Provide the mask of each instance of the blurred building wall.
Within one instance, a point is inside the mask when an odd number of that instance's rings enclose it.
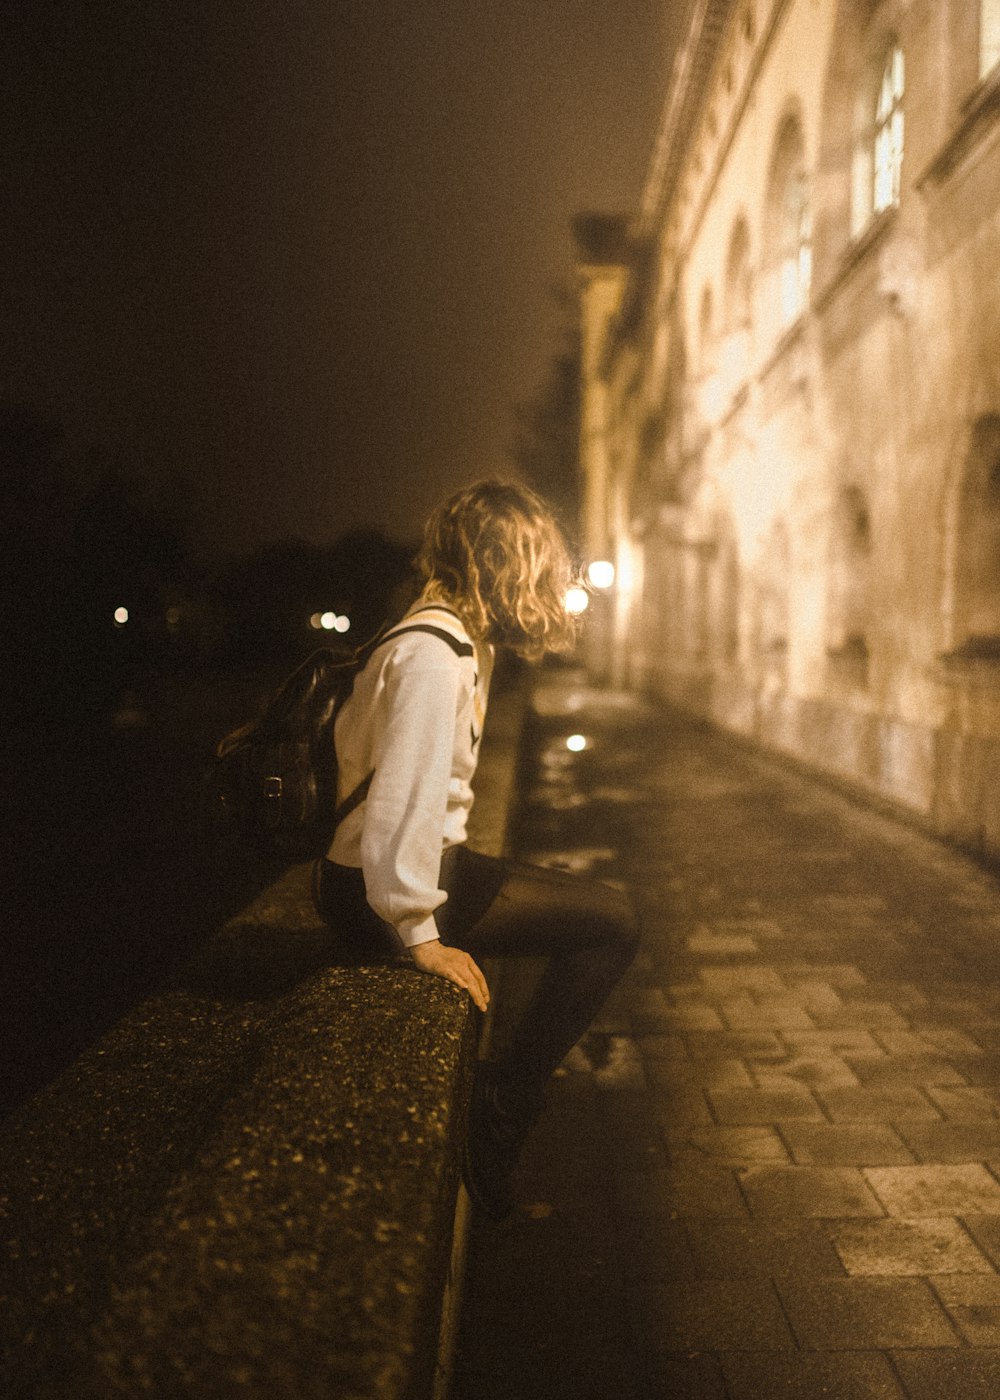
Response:
[[[688,41],[677,57],[640,211],[615,248],[578,226],[583,327],[582,534],[588,551],[614,556],[619,580],[588,645],[594,674],[659,693],[745,735],[917,812],[950,837],[1000,856],[1000,67],[1000,0],[694,0]]]

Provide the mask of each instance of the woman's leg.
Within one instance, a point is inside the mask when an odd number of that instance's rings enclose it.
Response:
[[[442,865],[442,884],[450,897],[435,915],[442,940],[477,956],[546,955],[549,961],[528,1007],[516,1027],[502,1061],[478,1065],[470,1108],[463,1171],[470,1197],[485,1214],[503,1220],[515,1206],[510,1179],[521,1145],[543,1102],[543,1086],[551,1073],[584,1032],[633,957],[639,940],[636,915],[628,897],[614,888],[569,874],[481,855],[459,847],[446,852]]]
[[[462,947],[474,956],[545,955],[549,960],[530,1003],[514,1031],[503,1063],[508,1074],[527,1090],[537,1092],[586,1029],[633,958],[639,940],[638,921],[630,898],[619,889],[569,873],[486,856],[458,847],[446,854],[441,879],[450,896],[436,917],[443,941]]]

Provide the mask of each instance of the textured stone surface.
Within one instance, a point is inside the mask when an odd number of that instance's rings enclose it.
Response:
[[[327,967],[273,999],[211,1002],[179,990],[140,1008],[10,1123],[0,1146],[4,1192],[2,1305],[8,1395],[60,1396],[71,1374],[74,1394],[101,1397],[117,1394],[306,1396],[403,1394],[414,1373],[432,1364],[457,1180],[459,1127],[474,1038],[468,1004],[455,988],[410,969]]]
[[[172,986],[130,1013],[64,1075],[7,1122],[0,1137],[0,1393],[12,1400],[108,1400],[115,1395],[201,1400],[358,1400],[429,1395],[435,1362],[447,1366],[447,1340],[439,1353],[438,1326],[455,1210],[460,1140],[475,1048],[476,1016],[465,993],[406,964],[369,968],[344,967],[336,938],[314,915],[306,867],[293,867],[209,939]],[[514,790],[525,691],[500,676],[480,759],[469,837],[481,851],[501,851]]]
[[[524,1395],[573,1395],[575,1400],[657,1400],[726,1396],[728,1400],[994,1400],[1000,1392],[1000,1153],[996,1149],[1000,1047],[994,918],[1000,917],[1000,884],[967,862],[684,719],[554,676],[546,686],[536,754],[546,790],[531,790],[520,828],[522,854],[613,847],[609,873],[635,893],[645,919],[643,950],[592,1033],[566,1060],[550,1091],[548,1111],[526,1150],[520,1181],[524,1208],[507,1227],[476,1229],[455,1400],[507,1400]],[[590,798],[595,787],[633,788],[611,813]],[[569,764],[562,740],[571,731],[587,733],[592,745]],[[546,1297],[549,1288],[583,1302],[570,1318]],[[593,1328],[602,1345],[579,1365],[580,1340]],[[600,1056],[617,1037],[629,1041],[628,1057]],[[492,1331],[498,1315],[504,1318],[502,1345]],[[594,1287],[596,1257],[605,1288]]]

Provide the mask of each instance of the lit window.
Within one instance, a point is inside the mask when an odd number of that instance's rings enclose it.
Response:
[[[811,221],[807,184],[804,174],[799,170],[791,173],[785,187],[782,236],[779,273],[781,314],[783,323],[790,324],[804,309],[807,302],[812,270]]]
[[[981,0],[980,13],[980,77],[985,77],[1000,61],[1000,0]]]
[[[902,50],[894,45],[887,59],[883,72],[879,90],[875,124],[873,212],[877,213],[899,203],[903,145],[904,120],[902,106],[904,87],[904,62]]]
[[[812,271],[812,221],[801,126],[796,116],[790,116],[783,122],[776,139],[769,180],[765,229],[765,254],[769,271],[768,302],[780,330],[793,323],[807,308]]]

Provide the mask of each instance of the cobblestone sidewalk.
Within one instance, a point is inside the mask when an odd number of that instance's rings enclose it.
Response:
[[[619,696],[587,690],[573,672],[554,672],[536,694],[536,770],[517,832],[520,855],[584,870],[631,887],[644,915],[644,945],[636,964],[600,1020],[560,1070],[519,1178],[522,1211],[505,1227],[475,1227],[453,1400],[647,1400],[813,1400],[994,1399],[1000,1392],[1000,886],[991,876],[940,846],[750,753],[709,729]],[[573,732],[586,738],[582,752],[566,748]]]

